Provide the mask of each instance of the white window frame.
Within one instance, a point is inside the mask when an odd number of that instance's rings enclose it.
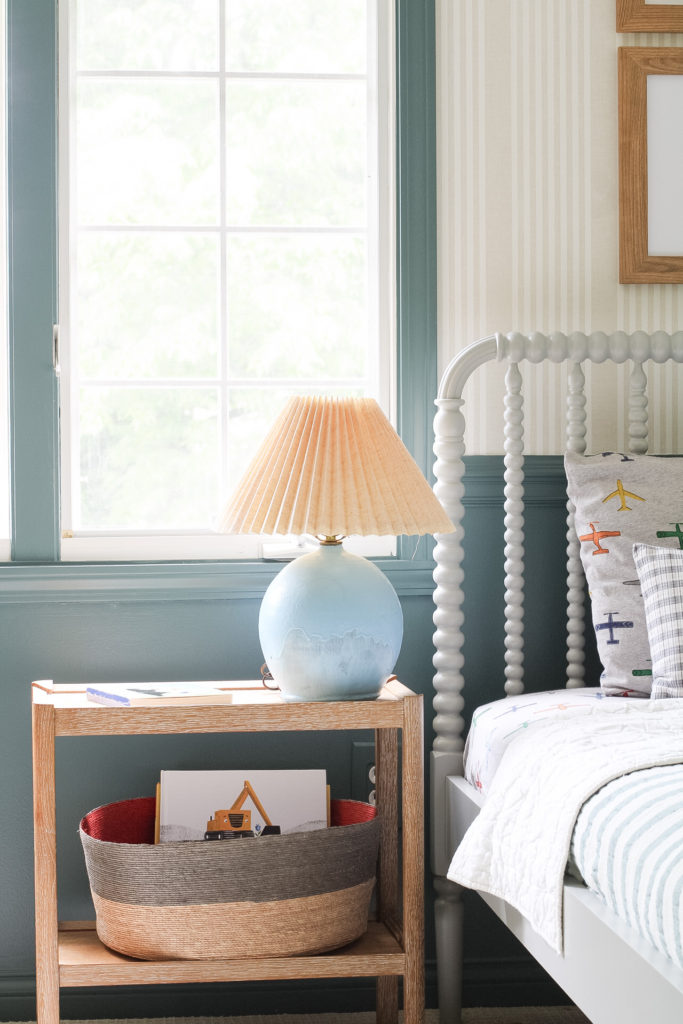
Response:
[[[70,467],[74,466],[70,420],[73,398],[70,392],[70,360],[69,356],[71,239],[69,213],[71,193],[74,186],[70,163],[71,143],[68,131],[59,131],[59,266],[61,383],[62,507],[61,561],[132,561],[234,559],[293,557],[297,545],[250,536],[225,536],[212,531],[104,531],[75,533],[72,528]],[[377,253],[371,253],[370,265],[378,276],[370,293],[377,296],[370,330],[377,334],[376,364],[370,367],[370,376],[379,382],[377,398],[392,422],[396,423],[396,237],[395,222],[396,200],[396,101],[395,16],[393,0],[367,0],[369,13],[377,37],[368,39],[369,56],[374,48],[377,66],[376,89],[370,99],[375,103],[374,117],[368,121],[378,127],[368,132],[369,167],[376,167],[379,184],[371,177],[368,182],[369,207],[377,225]],[[59,4],[60,59],[59,64],[59,124],[71,126],[73,86],[68,50],[74,43],[74,27],[67,1]],[[395,538],[353,538],[348,546],[365,555],[393,555],[396,550]]]

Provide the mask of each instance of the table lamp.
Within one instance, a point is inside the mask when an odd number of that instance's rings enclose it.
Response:
[[[320,546],[286,565],[267,588],[259,613],[259,636],[266,664],[286,702],[375,699],[396,664],[402,640],[403,620],[399,600],[389,580],[375,564],[344,549],[342,539],[351,535],[410,535],[451,532],[453,526],[419,468],[374,398],[293,397],[283,410],[247,470],[225,510],[219,528],[224,533],[316,535]]]

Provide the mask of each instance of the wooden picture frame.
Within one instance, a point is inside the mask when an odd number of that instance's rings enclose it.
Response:
[[[616,7],[616,24],[617,32],[683,32],[683,2],[668,4],[659,3],[655,4],[646,3],[646,0],[617,0]]]
[[[648,76],[683,76],[683,48],[620,47],[618,53],[618,89],[619,103],[618,122],[619,146],[619,283],[659,284],[664,283],[683,283],[683,190],[670,186],[656,192],[657,206],[649,210],[649,180],[654,173],[666,175],[673,165],[670,161],[659,168],[654,164],[648,168],[648,158],[656,160],[648,150],[652,137],[648,132]],[[662,246],[653,245],[654,253],[650,253],[651,215],[655,217],[666,202],[672,204],[665,211],[664,233],[668,233],[667,244]],[[679,103],[658,114],[658,124],[671,112],[672,122],[670,131],[659,131],[658,138],[675,140],[682,134],[674,128],[673,117],[681,117]],[[663,80],[652,85],[674,85]]]

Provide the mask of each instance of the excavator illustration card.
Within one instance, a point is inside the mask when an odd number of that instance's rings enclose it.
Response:
[[[217,840],[250,837],[257,835],[281,835],[281,827],[272,823],[251,784],[247,778],[238,797],[230,808],[217,810],[207,822],[207,829],[204,836],[205,840]],[[250,798],[263,819],[264,826],[256,825],[256,832],[251,827],[251,811],[243,809],[246,799]]]
[[[272,771],[258,770],[161,771],[159,800],[159,842],[195,840],[217,841],[270,836],[327,827],[327,797],[326,774],[324,770],[292,770]]]

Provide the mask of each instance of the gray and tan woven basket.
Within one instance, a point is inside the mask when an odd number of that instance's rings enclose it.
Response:
[[[138,798],[96,808],[82,819],[79,830],[96,914],[97,934],[105,946],[140,959],[202,959],[283,956],[323,952],[352,942],[367,930],[368,910],[375,877],[380,825],[372,806],[354,801],[332,801],[332,826],[326,829],[226,842],[189,841],[154,844],[155,798]]]

